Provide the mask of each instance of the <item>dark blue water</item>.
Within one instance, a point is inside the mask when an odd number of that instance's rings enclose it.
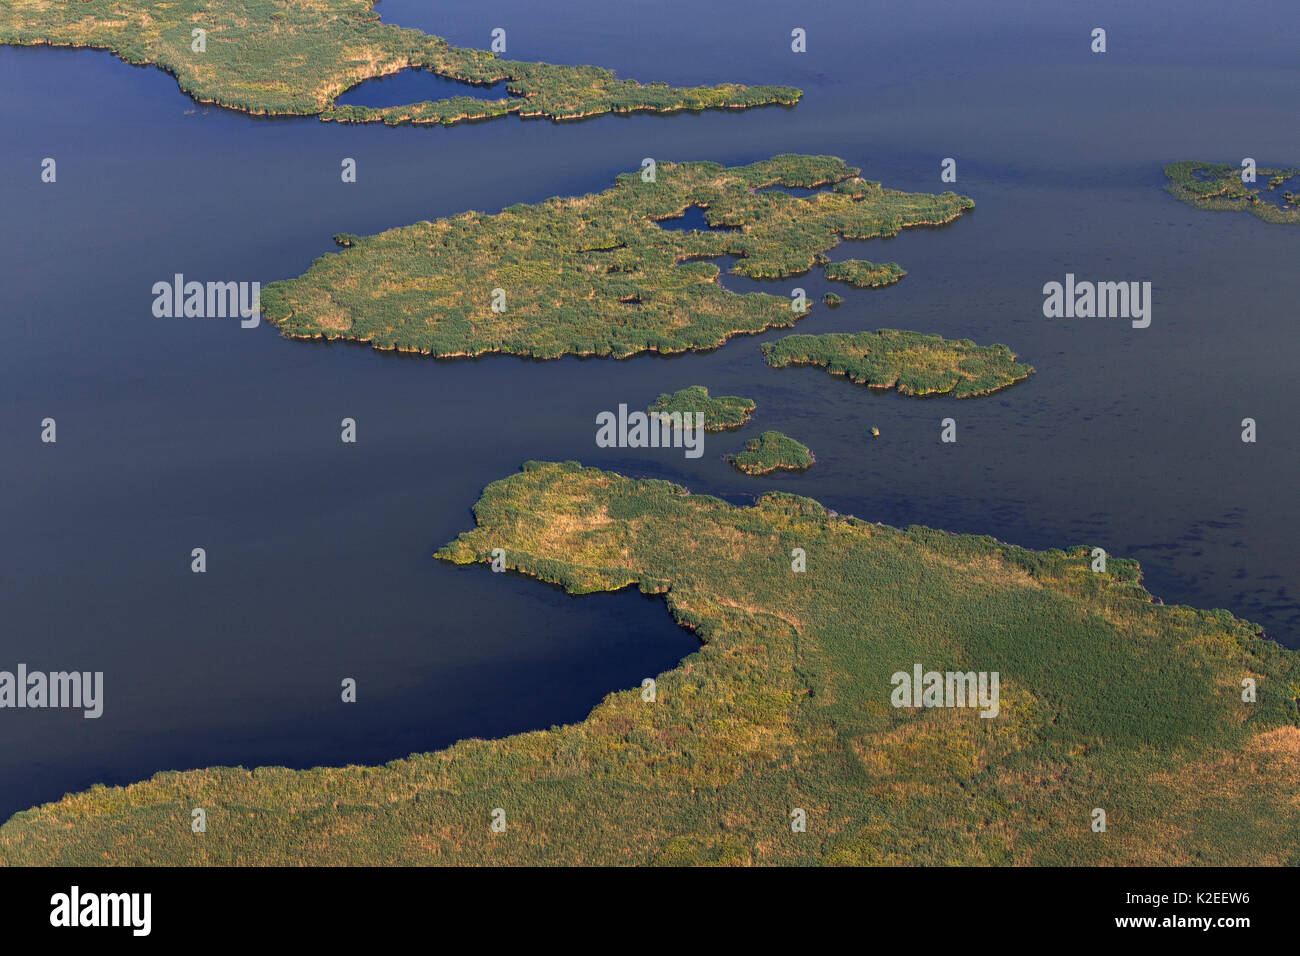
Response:
[[[366,80],[346,91],[337,98],[336,105],[343,106],[353,105],[380,108],[462,97],[484,100],[501,100],[509,95],[505,81],[487,86],[466,83],[421,69],[407,69],[393,75]]]
[[[675,231],[738,231],[738,227],[719,226],[715,227],[709,224],[703,207],[693,205],[687,207],[683,215],[678,217],[657,220],[658,225],[663,228]]]
[[[696,645],[657,602],[630,593],[574,599],[531,581],[438,563],[431,552],[469,525],[480,488],[531,458],[570,459],[740,499],[775,487],[868,519],[984,533],[1034,548],[1088,543],[1143,562],[1147,585],[1165,601],[1228,608],[1300,647],[1297,357],[1300,230],[1191,208],[1163,193],[1162,165],[1183,158],[1287,167],[1300,160],[1294,112],[1296,11],[1288,1],[1262,5],[1256,17],[1221,17],[1210,4],[823,4],[813,11],[666,0],[649,27],[614,5],[583,0],[558,10],[513,0],[482,10],[383,0],[384,17],[479,47],[502,24],[514,58],[608,65],[624,76],[680,83],[791,83],[807,90],[799,107],[693,115],[609,117],[569,124],[509,119],[442,130],[250,118],[193,104],[166,74],[87,51],[0,48],[0,196],[4,347],[0,351],[0,667],[105,670],[106,714],[98,722],[55,711],[0,711],[0,815],[76,788],[213,763],[306,765],[380,762],[472,735],[495,735],[579,718],[606,693],[671,665]],[[831,287],[846,300],[799,323],[805,333],[897,327],[1008,344],[1039,371],[1029,382],[981,401],[915,400],[858,389],[814,369],[768,370],[757,345],[785,332],[736,339],[716,352],[670,359],[440,362],[377,353],[361,346],[299,343],[227,320],[153,318],[151,285],[178,272],[197,279],[269,281],[301,273],[338,232],[365,234],[413,221],[602,189],[645,157],[741,163],[791,150],[839,155],[892,188],[971,194],[979,208],[952,225],[834,249],[831,257],[900,262],[909,277],[889,289],[857,290],[811,275],[761,288],[804,287],[814,303]],[[758,400],[752,432],[708,436],[704,458],[594,447],[595,413],[696,383]],[[1093,280],[1151,280],[1156,304],[1148,330],[1120,320],[1045,320],[1040,288],[1068,272]],[[723,458],[766,427],[806,441],[819,463],[802,476],[748,479]],[[336,691],[343,676],[359,679],[360,703],[344,708]],[[1089,31],[1105,24],[1111,53],[1089,54]],[[939,444],[939,420],[957,418],[959,443]],[[808,29],[808,54],[789,53],[791,27]],[[188,572],[192,547],[208,549],[208,574]],[[42,418],[58,419],[58,445],[39,443]],[[343,416],[358,420],[358,444],[338,441]],[[1258,444],[1239,441],[1241,418],[1258,419]],[[58,160],[58,183],[40,183],[41,158]],[[956,187],[940,182],[940,161],[958,159]],[[357,159],[358,182],[340,183],[342,158]]]
[[[1284,180],[1275,187],[1271,187],[1269,176],[1257,181],[1253,187],[1260,200],[1284,209],[1294,209],[1295,205],[1286,199],[1286,194],[1293,194],[1300,193],[1300,176],[1292,176]]]

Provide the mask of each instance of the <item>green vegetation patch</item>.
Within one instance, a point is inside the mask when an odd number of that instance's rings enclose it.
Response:
[[[748,441],[744,450],[730,457],[729,461],[739,470],[751,476],[765,475],[779,470],[802,471],[811,467],[815,460],[808,447],[778,431],[770,430],[764,432],[758,437]]]
[[[739,168],[704,162],[658,164],[651,182],[640,172],[624,174],[605,192],[511,206],[494,216],[474,212],[390,230],[373,237],[337,236],[345,251],[317,259],[302,277],[268,285],[260,296],[265,317],[290,337],[344,339],[371,343],[372,347],[446,357],[500,352],[548,359],[570,354],[624,357],[647,351],[669,353],[718,347],[733,335],[789,326],[808,311],[795,312],[786,294],[733,294],[718,284],[719,267],[704,260],[726,255],[738,256],[731,272],[756,279],[795,276],[813,268],[819,255],[842,240],[892,236],[907,227],[948,221],[973,208],[973,201],[950,192],[938,195],[897,192],[862,178],[839,158],[786,154]],[[658,221],[682,216],[690,206],[704,207],[706,223],[731,229],[681,231],[660,227]],[[777,185],[813,187],[833,184],[834,188],[803,198],[763,187]]]
[[[1164,172],[1170,182],[1165,189],[1180,200],[1201,209],[1221,211],[1248,211],[1268,222],[1284,224],[1300,223],[1300,196],[1284,191],[1282,205],[1276,205],[1261,198],[1261,189],[1276,190],[1287,180],[1300,174],[1300,169],[1256,169],[1257,180],[1268,178],[1267,187],[1253,188],[1241,180],[1242,169],[1233,165],[1184,161],[1166,166]]]
[[[673,393],[662,393],[648,411],[652,418],[662,414],[678,428],[683,421],[693,423],[695,413],[703,413],[705,431],[716,432],[736,429],[747,423],[756,407],[756,402],[747,398],[736,396],[726,396],[710,397],[707,387],[697,385],[685,388]],[[677,412],[682,418],[670,418]]]
[[[897,263],[877,264],[863,260],[850,259],[838,262],[827,263],[825,273],[828,279],[844,282],[858,288],[866,288],[879,287],[894,284],[907,274]]]
[[[884,390],[895,388],[902,394],[912,396],[949,394],[960,399],[987,395],[1026,379],[1034,370],[1031,366],[1015,363],[1015,356],[1006,345],[979,346],[970,340],[945,340],[941,336],[886,329],[875,332],[792,335],[761,345],[766,362],[775,369],[795,365],[814,365],[827,369],[832,375],[845,375],[853,382]]]
[[[792,87],[725,85],[685,88],[620,80],[608,69],[503,60],[486,51],[453,47],[439,37],[381,22],[370,0],[0,0],[0,43],[27,45],[45,44],[107,49],[128,63],[158,65],[175,76],[182,90],[196,99],[255,114],[320,115],[324,121],[447,124],[511,114],[560,120],[645,110],[663,112],[797,103],[803,93]],[[481,86],[507,81],[508,98],[486,102],[467,96],[390,108],[332,107],[340,93],[366,79],[391,74],[415,66],[440,75]],[[195,51],[194,29],[206,30],[205,50]]]
[[[17,865],[196,864],[706,864],[1296,865],[1300,843],[1300,655],[1258,638],[1258,629],[1227,613],[1156,604],[1141,586],[1136,563],[1112,557],[1103,573],[1090,570],[1089,547],[1034,552],[993,540],[914,527],[902,530],[836,515],[809,498],[773,493],[744,508],[658,480],[638,480],[569,463],[528,463],[522,472],[488,486],[474,510],[476,526],[437,553],[457,565],[486,564],[500,547],[510,569],[579,594],[633,586],[662,597],[674,618],[701,638],[700,650],[656,679],[652,701],[641,687],[611,693],[581,723],[489,741],[477,739],[377,767],[212,769],[162,773],[130,787],[98,787],[16,815],[0,829],[0,862]],[[894,674],[924,670],[999,673],[998,716],[982,718],[978,707],[893,707]],[[192,807],[206,808],[208,832],[198,837],[189,829]],[[1092,832],[1092,811],[1106,809],[1107,832]],[[495,807],[505,811],[505,832],[489,827]],[[1241,700],[1246,677],[1258,687],[1254,703]],[[806,814],[806,833],[791,827],[796,808]]]

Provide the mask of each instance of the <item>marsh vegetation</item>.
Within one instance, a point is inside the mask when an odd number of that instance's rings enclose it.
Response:
[[[325,121],[433,124],[447,125],[514,114],[558,120],[641,111],[668,112],[797,103],[802,93],[793,87],[727,84],[686,88],[618,79],[608,68],[510,61],[483,50],[453,47],[441,38],[382,22],[372,0],[75,0],[6,0],[0,4],[0,43],[86,47],[109,50],[128,63],[157,65],[175,76],[182,90],[197,100],[255,114],[318,115]],[[340,94],[366,79],[395,74],[414,67],[480,87],[505,82],[509,96],[486,101],[469,95],[384,108],[334,105]],[[196,28],[205,31],[203,50],[194,49]]]
[[[583,722],[495,740],[475,740],[379,766],[307,770],[221,768],[163,773],[129,787],[98,787],[14,816],[0,830],[0,861],[11,864],[786,864],[1297,865],[1300,842],[1300,655],[1259,638],[1258,628],[1227,613],[1153,603],[1134,562],[1113,556],[1103,574],[1091,570],[1088,546],[1037,552],[983,537],[889,527],[834,514],[808,497],[769,493],[745,508],[662,481],[635,479],[570,463],[534,463],[486,488],[474,510],[475,526],[437,553],[457,565],[486,564],[500,547],[510,570],[579,594],[633,587],[662,597],[676,620],[699,635],[701,649],[656,679],[653,700],[640,687],[611,693]],[[986,720],[975,709],[892,707],[891,675],[917,662],[942,669],[1000,672],[1000,713]],[[189,830],[191,807],[207,808],[208,833],[199,838]],[[507,814],[504,834],[489,830],[490,813],[499,806]],[[1105,834],[1090,829],[1096,806],[1109,814]],[[807,812],[807,833],[792,831],[793,809]],[[1257,701],[1241,700],[1246,677],[1258,684]],[[806,551],[806,571],[791,570],[795,548]]]
[[[706,260],[734,255],[731,273],[753,279],[780,279],[807,273],[841,240],[892,236],[909,227],[949,221],[973,208],[974,201],[949,192],[938,195],[887,190],[835,157],[786,154],[744,166],[726,167],[710,162],[657,163],[652,181],[640,172],[622,174],[612,188],[598,193],[511,206],[494,215],[474,212],[393,229],[372,237],[336,236],[345,251],[317,259],[303,276],[265,286],[261,299],[265,317],[289,337],[354,340],[379,348],[443,357],[504,353],[547,359],[568,355],[626,357],[645,352],[671,353],[715,348],[733,336],[793,325],[812,306],[789,299],[788,291],[735,294],[718,284],[719,267]],[[658,222],[679,217],[690,207],[702,207],[707,224],[734,228],[684,231],[660,228]],[[763,188],[775,184],[833,187],[802,198]]]
[[[895,389],[908,396],[950,395],[961,399],[987,395],[1026,379],[1035,369],[1014,361],[1016,357],[1006,345],[979,346],[970,340],[948,340],[936,335],[885,329],[874,332],[791,335],[761,345],[766,362],[774,368],[802,365],[819,366],[833,375],[844,375],[852,382],[880,390]]]

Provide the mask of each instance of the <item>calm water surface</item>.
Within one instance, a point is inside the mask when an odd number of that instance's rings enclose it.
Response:
[[[799,107],[697,115],[606,117],[574,125],[509,119],[448,129],[328,125],[312,119],[257,119],[192,103],[169,76],[91,51],[0,48],[0,264],[4,333],[0,359],[0,668],[104,670],[107,702],[100,721],[51,710],[0,713],[0,816],[79,788],[208,764],[374,764],[455,741],[577,721],[607,693],[670,667],[697,645],[657,601],[632,592],[575,599],[535,582],[432,561],[433,550],[469,526],[481,487],[531,459],[572,459],[739,500],[770,489],[794,490],[866,519],[982,533],[1034,548],[1087,544],[1142,561],[1147,586],[1165,601],[1232,609],[1290,647],[1300,646],[1297,391],[1300,230],[1188,208],[1163,193],[1162,164],[1184,158],[1297,165],[1295,5],[1277,1],[1235,18],[1208,4],[902,4],[826,3],[814,8],[669,0],[642,11],[586,0],[556,10],[512,0],[491,7],[382,0],[384,18],[483,48],[504,25],[512,58],[604,65],[643,80],[794,84],[807,91]],[[440,362],[381,354],[360,346],[299,343],[227,320],[154,319],[150,286],[179,272],[194,279],[271,281],[299,274],[343,232],[365,234],[423,219],[602,189],[645,157],[744,163],[788,150],[839,155],[890,187],[938,192],[941,158],[958,159],[958,188],[979,207],[952,225],[834,249],[832,257],[898,261],[909,273],[896,287],[857,291],[837,283],[841,309],[816,308],[800,332],[900,328],[1008,344],[1038,371],[1026,384],[978,401],[874,395],[814,369],[768,370],[757,344],[785,333],[736,339],[716,352],[668,359]],[[707,437],[705,456],[594,447],[594,414],[692,384],[758,400],[752,432]],[[1041,286],[1068,273],[1097,280],[1151,280],[1153,322],[1043,319]],[[749,479],[722,459],[764,428],[779,428],[811,446],[819,464],[800,477]],[[804,287],[817,301],[831,286],[817,275],[771,285],[727,279],[731,289]],[[358,679],[359,703],[339,704],[339,680]],[[939,420],[957,418],[959,443],[939,444]],[[1090,54],[1089,32],[1107,27],[1110,53]],[[341,418],[358,420],[358,444],[339,443]],[[189,573],[190,550],[207,548],[208,574]],[[789,53],[792,27],[808,30],[808,54]],[[58,420],[58,444],[39,443],[42,418]],[[1239,441],[1241,418],[1258,420],[1258,444]],[[45,156],[58,160],[58,184],[38,181]],[[358,183],[340,183],[342,158],[357,159]]]

